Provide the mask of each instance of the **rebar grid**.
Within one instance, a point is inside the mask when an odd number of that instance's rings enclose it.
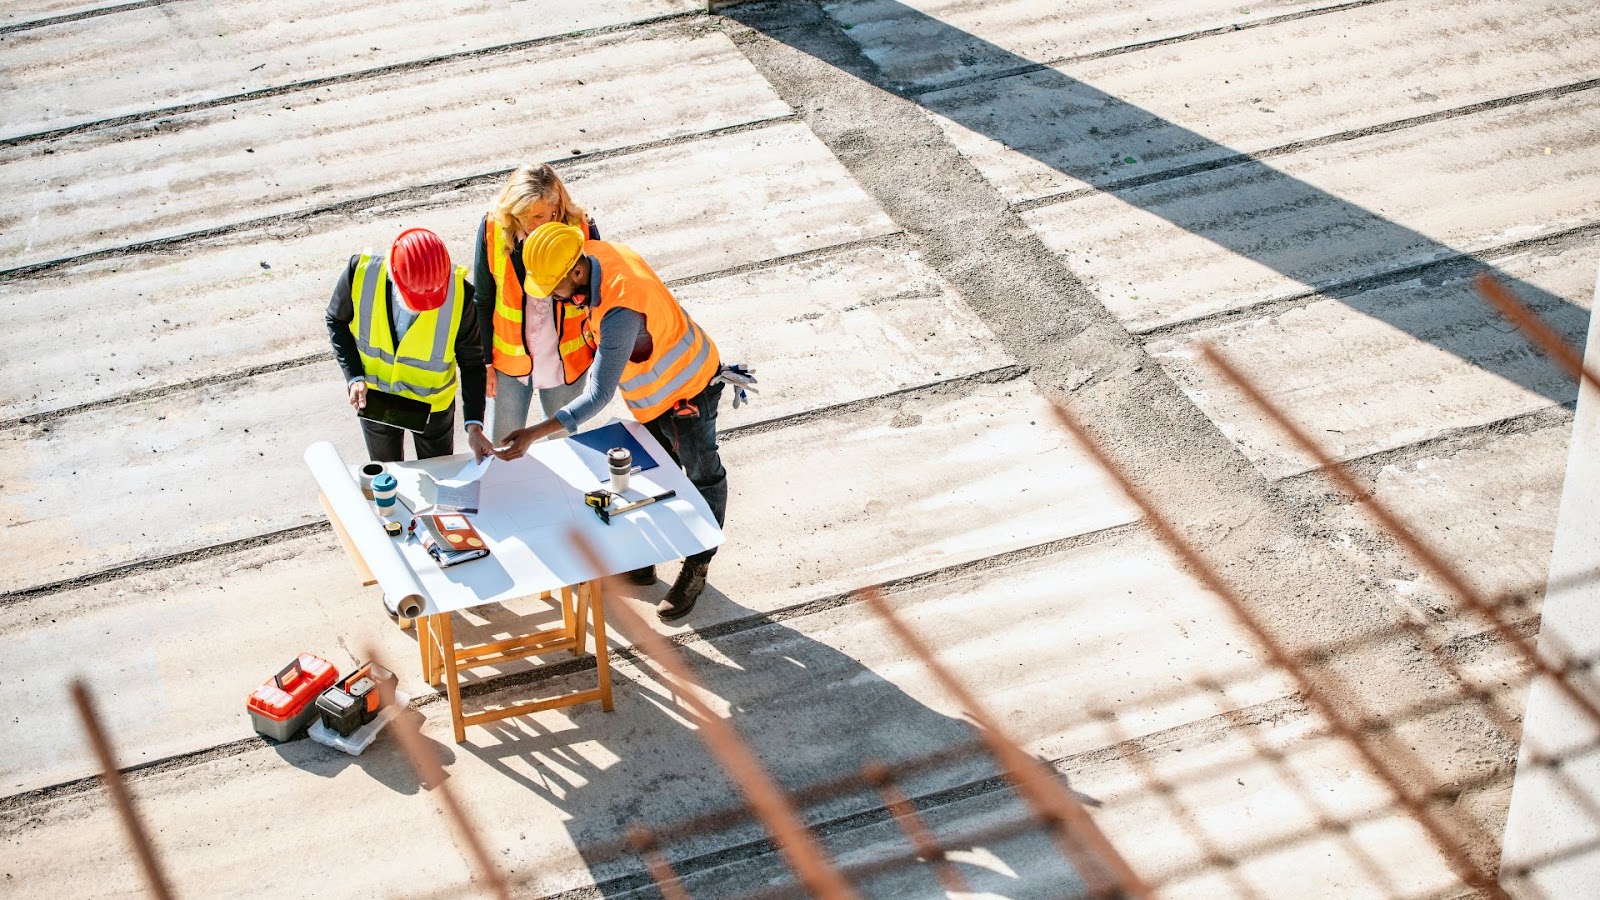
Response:
[[[863,776],[870,782],[878,786],[884,799],[885,805],[910,841],[919,858],[931,864],[941,884],[948,892],[969,892],[970,888],[957,869],[949,863],[946,852],[938,843],[908,797],[896,782],[893,770],[880,760],[869,760],[863,767]]]
[[[1224,580],[1207,559],[1186,540],[1158,506],[1105,451],[1081,422],[1062,404],[1052,404],[1054,415],[1139,509],[1160,538],[1188,565],[1201,582],[1228,605],[1235,616],[1265,648],[1274,666],[1292,675],[1300,690],[1335,731],[1354,746],[1372,772],[1378,775],[1410,814],[1423,827],[1458,877],[1481,892],[1496,898],[1508,897],[1492,876],[1476,865],[1460,848],[1460,838],[1413,793],[1406,779],[1388,763],[1383,754],[1368,745],[1357,727],[1340,711],[1339,707],[1272,634],[1230,583]],[[1416,771],[1425,771],[1409,752],[1399,754],[1411,758]]]
[[[1305,452],[1317,461],[1320,470],[1367,510],[1378,523],[1474,612],[1487,621],[1498,637],[1518,653],[1535,672],[1554,680],[1565,696],[1596,724],[1600,726],[1600,705],[1581,691],[1566,676],[1575,672],[1575,662],[1570,657],[1551,662],[1510,623],[1501,618],[1491,601],[1471,585],[1431,546],[1398,517],[1376,500],[1372,492],[1359,482],[1349,470],[1268,398],[1254,382],[1233,366],[1212,345],[1201,344],[1202,356]]]
[[[1320,469],[1360,503],[1427,568],[1448,585],[1475,612],[1489,620],[1492,629],[1538,675],[1555,678],[1565,694],[1599,725],[1600,709],[1578,689],[1573,676],[1586,675],[1588,667],[1569,657],[1557,663],[1548,662],[1512,625],[1499,616],[1491,601],[1475,590],[1418,534],[1375,500],[1373,494],[1363,488],[1351,472],[1265,396],[1259,386],[1232,365],[1213,346],[1201,344],[1202,356],[1303,450],[1317,459]],[[1491,693],[1475,687],[1448,650],[1434,640],[1431,630],[1406,617],[1400,617],[1398,625],[1420,643],[1463,690],[1461,699],[1487,715],[1507,739],[1516,740],[1521,732],[1519,722],[1494,701]],[[1552,773],[1592,819],[1600,823],[1600,806],[1563,768],[1553,766]],[[1543,759],[1545,754],[1536,746],[1530,747],[1534,759]]]

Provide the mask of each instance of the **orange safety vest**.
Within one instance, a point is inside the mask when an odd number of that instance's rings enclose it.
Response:
[[[631,309],[643,315],[652,346],[648,358],[629,362],[622,373],[619,388],[628,407],[639,422],[650,422],[667,412],[677,401],[690,399],[702,391],[720,369],[720,357],[711,337],[691,319],[658,276],[634,250],[622,244],[593,240],[586,242],[585,252],[599,268],[591,272],[592,312],[603,330],[605,313],[615,306]]]
[[[514,377],[526,376],[532,372],[532,361],[525,344],[523,287],[515,273],[512,255],[515,245],[492,217],[486,217],[484,230],[487,258],[496,286],[496,299],[492,322],[492,365],[499,371]],[[592,363],[597,345],[587,326],[587,308],[574,304],[557,302],[553,306],[564,379],[567,384],[573,384],[586,372]]]

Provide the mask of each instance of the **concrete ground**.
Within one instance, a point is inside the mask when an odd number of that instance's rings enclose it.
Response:
[[[972,726],[860,601],[877,585],[1020,743],[1060,771],[1135,869],[1168,896],[1453,897],[1471,893],[1391,792],[1216,597],[1199,586],[1111,481],[1051,418],[1050,403],[1067,402],[1266,623],[1451,830],[1451,845],[1492,870],[1510,792],[1525,677],[1501,644],[1203,362],[1200,347],[1218,346],[1487,591],[1523,596],[1516,616],[1532,629],[1550,555],[1575,391],[1475,296],[1469,277],[1487,267],[1576,341],[1584,336],[1600,248],[1600,7],[1576,0],[1284,0],[747,2],[707,15],[691,0],[284,0],[16,1],[1,11],[0,358],[0,879],[12,896],[139,896],[142,885],[65,693],[74,675],[92,685],[175,886],[183,896],[459,896],[478,890],[464,849],[389,737],[355,760],[302,739],[275,745],[252,734],[242,699],[298,649],[347,665],[368,645],[395,661],[425,733],[520,897],[651,895],[642,860],[597,850],[637,820],[664,831],[664,851],[694,896],[726,896],[787,883],[784,865],[752,823],[687,833],[673,823],[738,803],[673,694],[615,633],[617,706],[511,719],[453,744],[443,700],[420,682],[413,637],[391,625],[333,541],[299,454],[320,438],[361,457],[320,316],[342,260],[412,224],[436,228],[462,260],[486,203],[515,164],[550,160],[609,235],[644,252],[729,357],[756,365],[763,390],[752,406],[721,412],[732,489],[727,540],[695,615],[671,629],[708,693],[791,790],[971,742]],[[990,762],[969,758],[912,775],[904,785],[975,892],[1033,898],[1076,893],[1078,879],[1039,834],[958,843],[1025,811]],[[876,793],[813,802],[805,812],[841,864],[886,860],[908,846]],[[861,885],[873,897],[942,895],[932,869],[911,864]],[[472,705],[518,695],[531,677],[517,665],[469,686]],[[1490,690],[1492,709],[1456,701],[1449,667]],[[471,615],[474,631],[494,635],[532,607]],[[646,610],[664,585],[618,601]]]

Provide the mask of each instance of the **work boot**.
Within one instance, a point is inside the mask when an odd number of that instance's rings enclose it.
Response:
[[[654,565],[649,565],[644,567],[632,570],[627,573],[628,580],[634,585],[647,586],[655,584],[657,580],[657,577]]]
[[[689,614],[705,586],[710,563],[697,563],[686,559],[674,583],[664,598],[656,607],[659,620],[668,622],[677,620]]]

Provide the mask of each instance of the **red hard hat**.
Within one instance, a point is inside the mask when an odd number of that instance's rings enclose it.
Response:
[[[439,309],[444,303],[452,270],[450,256],[444,243],[433,231],[422,228],[411,228],[404,231],[396,238],[389,251],[389,267],[391,276],[405,305],[415,313]]]

